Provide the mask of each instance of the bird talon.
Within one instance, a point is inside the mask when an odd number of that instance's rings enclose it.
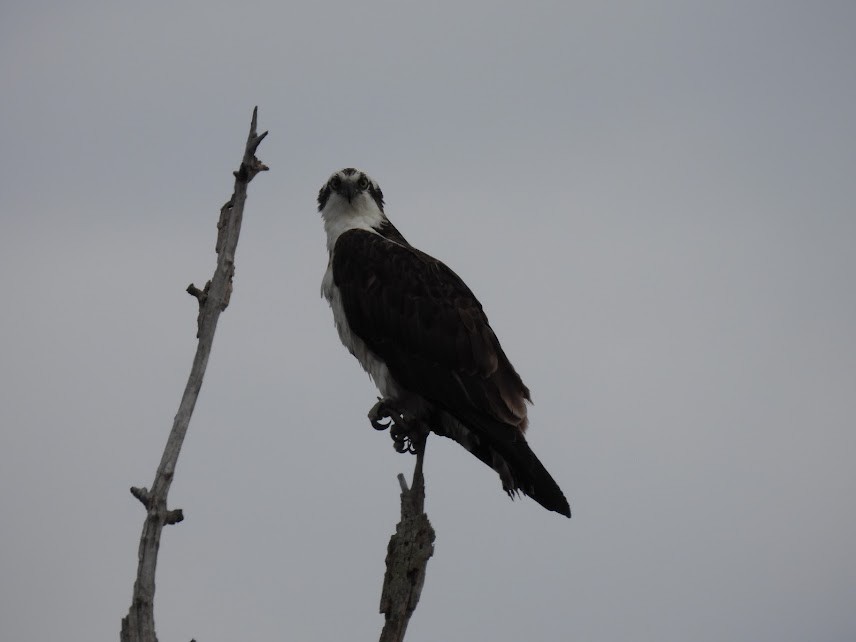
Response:
[[[385,399],[379,398],[377,402],[368,413],[368,417],[372,426],[376,430],[381,431],[391,427],[394,422],[394,412],[388,406]],[[384,424],[384,420],[389,420]]]
[[[392,422],[391,418],[387,417],[381,417],[379,420],[371,419],[370,422],[372,426],[375,430],[381,431],[385,430],[391,426]],[[383,418],[390,420],[386,423],[382,423]]]
[[[393,446],[397,453],[402,454],[409,451],[409,440],[406,438],[393,438]]]
[[[418,430],[418,425],[415,429],[404,417],[403,413],[394,408],[387,399],[379,398],[377,402],[368,413],[368,417],[373,428],[379,431],[389,429],[390,435],[393,441],[393,446],[396,452],[416,454],[417,450],[414,440],[414,435]]]

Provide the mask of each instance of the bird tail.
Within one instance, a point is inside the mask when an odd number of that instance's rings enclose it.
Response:
[[[447,415],[442,422],[443,429],[440,433],[455,440],[499,474],[504,490],[513,498],[515,494],[522,493],[530,497],[547,509],[571,518],[571,511],[567,500],[558,485],[531,449],[521,431],[516,427],[474,414],[459,421]]]

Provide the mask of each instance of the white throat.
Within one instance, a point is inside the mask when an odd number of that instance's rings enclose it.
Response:
[[[357,194],[350,203],[337,194],[332,194],[321,212],[327,237],[327,250],[332,255],[335,244],[341,234],[352,229],[361,229],[376,233],[376,229],[386,219],[373,199],[366,194]]]

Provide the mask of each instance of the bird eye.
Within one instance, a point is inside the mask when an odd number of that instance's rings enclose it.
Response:
[[[363,190],[367,189],[369,185],[369,181],[368,180],[365,176],[361,176],[358,181],[357,185],[358,185],[359,189]]]
[[[341,185],[341,181],[340,177],[336,176],[334,176],[330,181],[330,186],[333,190],[337,190]]]

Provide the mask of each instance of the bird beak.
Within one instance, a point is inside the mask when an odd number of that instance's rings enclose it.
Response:
[[[346,198],[350,204],[357,191],[355,184],[350,182],[346,182],[341,186],[340,193],[344,198]]]

